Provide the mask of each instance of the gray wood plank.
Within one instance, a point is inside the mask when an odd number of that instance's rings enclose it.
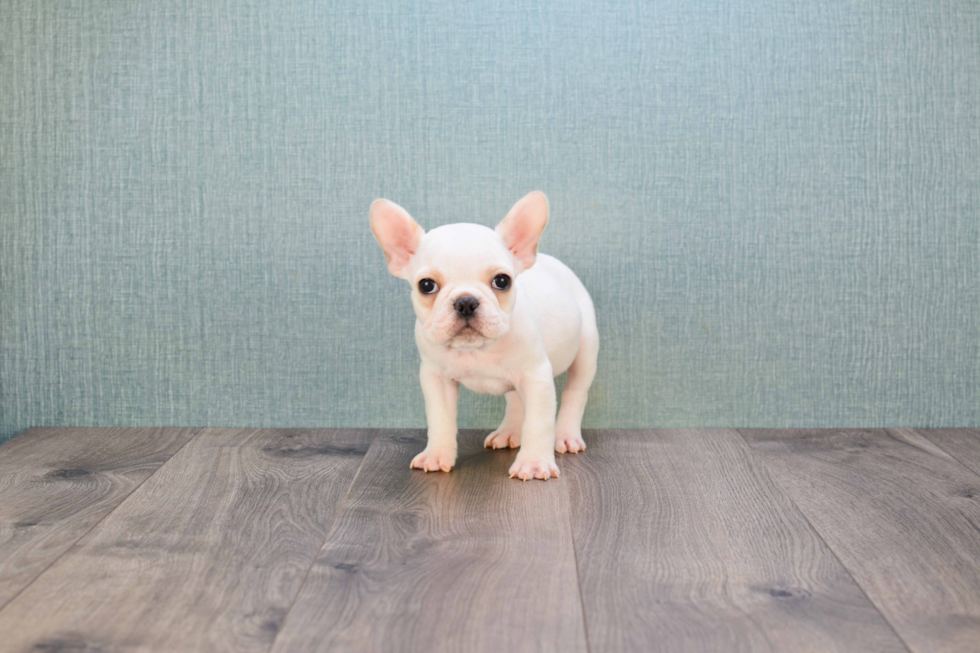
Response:
[[[274,645],[273,652],[300,651],[453,651],[584,651],[586,647],[570,531],[566,484],[563,480],[520,482],[506,476],[515,451],[488,451],[481,446],[486,432],[461,432],[458,466],[450,473],[426,473],[409,469],[410,459],[424,447],[424,433],[389,433],[375,440],[338,519]]]
[[[333,430],[204,430],[44,574],[0,611],[0,650],[50,650],[267,651],[325,537],[373,436],[373,431]]]
[[[961,428],[959,429],[916,429],[916,432],[928,438],[953,457],[976,473],[980,475],[980,429],[973,429]]]
[[[761,431],[745,430],[744,435],[780,485],[788,493],[898,633],[914,651],[977,651],[980,637],[980,478],[924,437],[908,430],[851,430]]]
[[[594,651],[907,651],[902,643],[832,553],[752,455],[744,440],[732,430],[634,430],[594,432],[584,455],[563,457],[563,475],[570,488],[574,535],[590,648]]]
[[[127,497],[197,432],[189,429],[49,428],[36,428],[28,431],[0,446],[0,607],[5,605]]]

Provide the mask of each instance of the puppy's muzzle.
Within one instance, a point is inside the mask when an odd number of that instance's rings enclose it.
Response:
[[[470,319],[476,311],[479,305],[479,301],[477,298],[470,296],[461,296],[454,301],[454,309],[459,316],[465,319]]]

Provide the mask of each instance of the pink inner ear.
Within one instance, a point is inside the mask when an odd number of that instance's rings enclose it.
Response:
[[[385,200],[378,200],[371,206],[371,228],[383,250],[390,270],[395,276],[404,277],[410,258],[417,250],[420,239],[424,232],[403,208],[392,202]]]
[[[497,228],[507,247],[524,268],[532,267],[536,257],[538,243],[548,220],[548,205],[545,196],[539,192],[533,192],[519,200]]]
[[[504,238],[510,251],[519,259],[523,261],[529,257],[535,256],[538,242],[538,234],[518,223],[515,229],[509,232]]]
[[[389,265],[393,267],[404,268],[408,263],[411,257],[415,252],[415,244],[409,233],[402,231],[397,231],[389,241],[389,248],[387,252],[389,256]]]

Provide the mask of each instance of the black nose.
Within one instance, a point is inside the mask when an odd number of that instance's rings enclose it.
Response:
[[[479,305],[479,301],[475,297],[469,296],[462,296],[455,300],[454,305],[455,310],[461,317],[468,318],[472,317]]]

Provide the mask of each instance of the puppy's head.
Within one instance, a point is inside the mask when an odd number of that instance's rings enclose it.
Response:
[[[548,201],[542,192],[534,191],[518,201],[495,229],[468,223],[450,224],[425,232],[401,206],[384,199],[375,200],[370,207],[370,226],[384,253],[390,273],[410,282],[414,309],[427,338],[436,343],[459,349],[475,349],[500,338],[508,332],[516,298],[515,281],[519,274],[534,265],[539,240],[548,219]]]

